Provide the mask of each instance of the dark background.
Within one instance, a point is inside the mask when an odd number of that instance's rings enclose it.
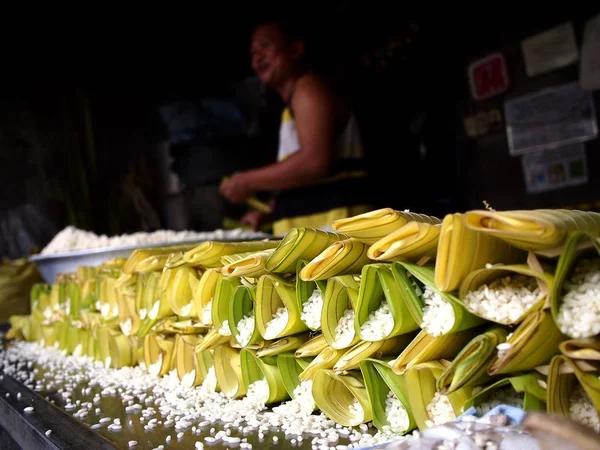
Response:
[[[293,17],[306,27],[319,67],[333,77],[352,99],[367,151],[373,201],[379,205],[440,215],[480,207],[483,200],[500,209],[574,206],[599,200],[599,140],[586,143],[590,183],[537,195],[526,195],[520,159],[509,156],[505,128],[480,138],[468,139],[463,126],[465,116],[503,106],[504,100],[578,79],[579,63],[532,78],[525,73],[520,40],[572,19],[580,46],[584,21],[600,12],[596,7],[572,4],[527,10],[484,5],[464,11],[430,6],[424,11],[408,11],[404,5],[375,1],[311,1],[292,4],[232,2],[165,9],[151,19],[143,9],[129,18],[119,11],[76,13],[73,19],[41,20],[41,24],[6,19],[5,33],[10,37],[0,87],[0,222],[27,204],[46,219],[23,218],[39,246],[68,223],[100,233],[115,234],[163,227],[209,229],[219,227],[222,216],[239,217],[244,208],[233,208],[217,197],[216,190],[222,175],[275,160],[280,104],[275,95],[258,87],[249,68],[249,35],[257,22],[276,17]],[[512,89],[506,93],[481,103],[470,98],[466,68],[470,62],[498,50],[506,57]],[[175,142],[159,107],[176,102],[190,104],[203,122],[194,129],[194,138]],[[240,115],[215,115],[215,105],[235,106]],[[171,162],[164,162],[165,142],[171,139]],[[179,176],[175,185],[169,172]]]

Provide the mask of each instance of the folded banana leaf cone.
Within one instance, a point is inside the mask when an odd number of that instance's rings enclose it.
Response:
[[[173,269],[167,269],[163,272],[163,276],[168,278],[165,289],[161,295],[165,298],[174,314],[184,317],[197,317],[196,305],[193,297],[193,293],[197,288],[199,282],[197,270],[184,265]]]
[[[550,272],[551,268],[546,267],[544,273],[525,265],[498,265],[488,268],[480,269],[470,273],[460,286],[459,297],[463,305],[472,313],[484,319],[504,325],[514,325],[522,322],[529,313],[545,308],[548,298],[548,292],[553,288],[554,278]]]
[[[403,351],[412,341],[417,333],[413,333],[374,342],[362,341],[345,351],[333,366],[333,370],[338,373],[354,369],[358,369],[360,362],[368,358],[377,359],[391,355],[397,355]]]
[[[348,348],[356,344],[359,339],[355,329],[355,309],[358,303],[359,282],[356,280],[359,278],[352,275],[345,275],[331,278],[328,281],[326,289],[323,307],[321,323],[323,335],[328,344],[335,349],[341,349]]]
[[[543,256],[554,257],[559,255],[570,232],[581,232],[596,235],[600,232],[600,213],[585,211],[557,209],[551,210],[540,209],[541,210],[489,211],[470,211],[465,214],[465,221],[470,228],[504,240],[514,246],[523,250],[532,251]],[[580,244],[591,247],[593,243],[590,239]]]
[[[390,208],[383,208],[348,218],[338,220],[333,222],[332,227],[334,231],[345,234],[367,244],[373,244],[403,226],[412,221],[431,224],[436,224],[441,222],[438,218],[414,213],[396,211]]]
[[[277,363],[277,357],[273,356],[270,357],[258,358],[253,350],[246,349],[242,349],[240,353],[242,374],[243,381],[247,392],[252,384],[260,380],[266,380],[269,392],[265,403],[268,404],[279,402],[290,398],[285,388]]]
[[[55,283],[51,285],[50,294],[50,307],[52,314],[58,317],[64,317],[65,306],[66,296],[64,292],[65,288],[65,283],[64,281],[66,277],[63,275],[58,275]]]
[[[222,242],[211,241],[205,242],[194,248],[184,253],[183,260],[190,266],[195,267],[199,266],[205,268],[218,268],[222,267],[221,257],[228,255],[238,254],[248,252],[257,252],[277,247],[280,241],[262,241],[240,242]]]
[[[117,277],[108,276],[100,274],[99,273],[96,284],[97,289],[98,309],[104,320],[108,320],[113,319],[118,317],[118,305],[115,292],[116,288],[115,286]]]
[[[196,289],[193,295],[195,305],[195,309],[199,319],[203,324],[209,326],[213,324],[212,319],[212,312],[213,300],[215,296],[216,288],[218,280],[223,277],[222,273],[217,269],[206,269],[200,278]]]
[[[527,257],[525,252],[514,247],[502,240],[480,231],[469,228],[465,222],[463,213],[447,214],[442,223],[439,239],[435,268],[435,285],[442,292],[457,290],[468,274],[489,264],[495,264],[499,263],[510,264],[525,262]]]
[[[298,304],[298,308],[301,313],[301,319],[308,328],[313,331],[321,330],[321,319],[324,295],[326,290],[327,280],[307,281],[303,281],[300,277],[296,277],[296,300]],[[298,261],[296,273],[300,273],[307,263],[306,261]]]
[[[411,221],[372,244],[368,251],[368,257],[373,260],[378,261],[411,261],[416,262],[424,258],[434,259],[436,255],[438,247],[438,242],[441,228],[439,224],[434,225],[427,223],[423,223]]]
[[[117,300],[119,307],[118,322],[122,333],[127,336],[137,335],[142,324],[135,307],[135,296],[130,293],[124,293],[118,290],[116,293]]]
[[[125,274],[130,274],[138,272],[144,273],[151,271],[162,271],[171,254],[185,251],[194,247],[190,245],[179,245],[179,246],[148,248],[134,250],[125,262],[122,269]]]
[[[277,366],[285,389],[290,398],[295,398],[295,391],[301,382],[299,376],[309,364],[312,358],[296,358],[293,353],[279,353],[276,357]]]
[[[232,336],[242,348],[256,344],[264,340],[259,332],[257,325],[257,320],[255,308],[256,288],[241,285],[236,287],[232,292],[229,304],[228,324]]]
[[[391,366],[394,372],[401,375],[414,366],[425,362],[444,359],[445,360],[452,360],[474,336],[478,335],[482,330],[478,328],[473,328],[454,333],[442,335],[437,337],[430,335],[421,330],[411,342],[393,362]]]
[[[175,363],[178,377],[183,384],[190,387],[199,385],[202,383],[203,377],[201,372],[197,370],[197,362],[195,348],[201,336],[193,335],[177,335],[175,341],[175,348],[174,352],[175,358]]]
[[[207,379],[211,370],[214,374],[215,369],[214,366],[214,350],[206,350],[204,351],[194,351],[195,376],[196,375],[195,383],[199,377],[199,384],[203,384]],[[219,385],[215,385],[213,390],[220,390],[218,386]]]
[[[150,334],[144,337],[144,362],[148,371],[151,375],[161,377],[166,374],[172,369],[174,364],[175,336],[170,336],[158,334]]]
[[[228,343],[230,339],[230,336],[224,336],[219,333],[216,329],[212,328],[204,335],[198,340],[195,350],[197,353],[215,349],[215,348]]]
[[[266,274],[266,262],[275,250],[274,248],[252,253],[228,264],[224,265],[221,271],[224,276],[233,276],[249,278],[257,278]]]
[[[259,280],[256,289],[256,301],[254,310],[256,318],[256,326],[261,336],[266,340],[271,340],[293,335],[307,331],[307,327],[301,319],[301,313],[296,296],[296,287],[295,282],[276,275],[263,275]]]
[[[112,362],[111,359],[110,344],[111,338],[117,335],[120,335],[121,333],[115,329],[111,327],[100,326],[96,329],[94,334],[97,342],[97,346],[95,348],[95,358],[103,363],[106,368],[110,367]]]
[[[306,343],[302,345],[295,351],[294,355],[298,358],[315,357],[322,351],[329,346],[323,334],[319,334],[315,336],[310,338]]]
[[[508,330],[502,327],[497,326],[493,326],[481,334],[476,336],[468,343],[465,346],[439,377],[437,381],[437,390],[442,394],[447,394],[464,387],[481,385],[490,381],[491,377],[488,373],[488,369],[498,353],[497,347],[506,341]]]
[[[137,365],[138,361],[138,338],[135,336],[128,336],[118,333],[109,335],[109,343],[110,367],[117,369],[124,367]]]
[[[234,277],[220,277],[217,281],[213,301],[212,299],[211,314],[212,322],[215,329],[223,336],[231,336],[231,330],[229,322],[229,310],[233,291],[241,284],[240,278]]]
[[[407,386],[405,377],[394,373],[386,361],[374,359],[367,359],[360,362],[360,367],[367,390],[372,410],[373,423],[380,432],[390,432],[403,435],[414,429],[417,425],[411,412]]]
[[[346,235],[309,228],[302,227],[300,228],[292,228],[286,235],[268,259],[265,266],[268,273],[295,273],[297,265],[299,260],[309,261],[313,259],[328,247],[335,242],[347,239]]]
[[[287,353],[291,352],[291,354],[309,341],[309,333],[305,332],[291,336],[284,337],[274,341],[266,343],[265,346],[257,351],[256,355],[260,358],[268,356],[276,356],[282,353]]]
[[[465,387],[446,395],[439,393],[436,388],[438,379],[448,366],[449,362],[445,360],[434,360],[415,365],[405,372],[404,377],[408,393],[408,398],[411,411],[417,426],[421,430],[453,420],[467,409],[465,405],[472,394],[472,388]]]
[[[403,302],[415,321],[424,331],[435,336],[452,333],[472,328],[481,325],[485,320],[469,312],[461,302],[452,293],[439,291],[435,285],[434,277],[435,269],[430,265],[421,266],[404,262],[395,262],[392,266],[392,272],[397,284],[399,284]]]
[[[370,262],[367,252],[370,246],[354,239],[348,239],[339,241],[333,243],[314,258],[300,271],[299,276],[302,280],[307,281],[325,280],[338,275],[355,274],[360,273],[363,267]]]
[[[406,294],[407,286],[397,282],[392,273],[392,265],[378,263],[364,266],[362,272],[355,318],[355,325],[359,338],[365,341],[376,341],[412,332],[419,329],[419,324],[414,319],[404,298]]]
[[[36,313],[40,313],[43,315],[46,310],[51,311],[50,297],[51,291],[51,286],[47,284],[43,283],[35,283],[32,287],[30,293],[30,309],[32,314]]]
[[[246,387],[243,380],[241,362],[240,351],[225,345],[214,349],[213,355],[215,372],[219,388],[228,398],[236,398],[243,397],[246,393]]]
[[[204,334],[210,329],[196,320],[179,316],[172,316],[170,317],[164,318],[156,322],[152,329],[153,332],[168,334]]]
[[[600,334],[600,313],[594,299],[597,295],[598,281],[600,270],[600,260],[598,248],[587,251],[580,251],[581,243],[590,240],[585,233],[572,233],[567,239],[556,268],[554,283],[550,292],[550,300],[552,315],[557,325],[563,333],[572,338],[589,338]]]
[[[58,345],[58,332],[55,326],[49,325],[41,325],[42,335],[42,339],[39,343],[44,347],[54,347]],[[23,332],[23,337],[25,340],[29,340],[25,332]],[[94,357],[93,353],[88,356]],[[92,343],[94,338],[89,338],[92,339]]]
[[[75,280],[67,280],[64,287],[65,301],[64,303],[65,307],[65,316],[72,320],[78,320],[81,310],[85,309],[88,305],[83,305],[80,286]]]
[[[69,327],[67,353],[77,357],[83,356],[85,351],[87,351],[87,331],[79,326],[75,326],[71,324]]]
[[[503,404],[518,407],[528,411],[546,411],[547,392],[545,388],[545,381],[541,375],[535,372],[531,372],[520,375],[504,378],[496,381],[480,390],[476,390],[472,396],[465,404],[465,410],[471,407],[476,407],[481,416],[499,404]]]
[[[558,353],[559,344],[567,338],[561,333],[556,326],[549,311],[542,310],[530,313],[508,337],[504,343],[495,354],[494,358],[488,369],[488,375],[506,374],[530,371],[541,365],[549,363],[553,356]]]
[[[366,386],[361,372],[357,370],[351,371],[344,375],[340,375],[331,370],[319,370],[313,378],[312,393],[315,404],[325,415],[338,424],[349,427],[357,426],[372,420],[372,410]]]
[[[303,370],[299,375],[300,382],[304,382],[310,380],[314,380],[315,375],[320,371],[332,369],[346,351],[344,350],[337,350],[329,346],[327,346],[317,354]]]

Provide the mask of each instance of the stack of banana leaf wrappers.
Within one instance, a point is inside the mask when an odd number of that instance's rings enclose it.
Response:
[[[262,380],[268,392],[267,406],[293,399],[300,386],[310,386],[315,408],[343,427],[372,422],[378,430],[399,435],[453,421],[472,408],[481,416],[499,404],[568,416],[598,430],[600,403],[600,213],[569,210],[468,211],[439,218],[394,209],[382,209],[332,223],[331,231],[295,227],[279,241],[209,242],[187,246],[135,250],[127,260],[111,260],[98,267],[79,267],[75,273],[62,274],[52,285],[36,284],[31,293],[31,316],[12,316],[11,335],[103,361],[111,369],[140,364],[158,377],[175,370],[183,383],[198,387],[209,377],[216,378],[215,389],[234,399],[244,397],[253,383]]]

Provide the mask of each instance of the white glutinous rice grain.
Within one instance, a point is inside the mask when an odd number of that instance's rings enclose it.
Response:
[[[488,320],[502,324],[509,324],[514,323],[542,299],[543,295],[539,287],[535,277],[531,277],[517,274],[494,279],[489,285],[484,284],[473,291],[469,291],[465,297],[464,302],[472,312]]]
[[[409,426],[410,420],[407,410],[391,390],[387,394],[385,412],[387,420],[390,424],[383,427],[383,431],[389,433],[404,433]]]
[[[512,344],[508,342],[504,342],[500,344],[499,343],[496,347],[497,351],[497,358],[500,359],[504,358],[505,354],[512,348]]]
[[[253,311],[248,315],[243,317],[237,324],[237,328],[238,332],[237,339],[238,343],[242,346],[246,346],[249,342],[254,331],[255,323],[254,313]]]
[[[131,318],[130,318],[126,320],[127,321],[121,323],[121,329],[124,335],[128,336],[132,334],[131,333],[133,328],[133,323]]]
[[[581,423],[593,429],[597,432],[600,432],[600,424],[598,412],[591,402],[585,390],[578,384],[572,391],[569,401],[570,403],[569,409],[571,418],[576,421]]]
[[[193,307],[193,301],[191,301],[191,302],[182,307],[180,312],[180,316],[185,317],[189,317]]]
[[[335,329],[335,347],[340,349],[350,346],[355,337],[354,321],[355,315],[355,311],[351,309],[346,309],[342,316],[339,320],[337,325]]]
[[[201,316],[201,320],[204,325],[208,325],[212,324],[212,304],[213,300],[212,299],[205,305],[204,305]]]
[[[182,377],[181,381],[183,385],[190,387],[192,387],[194,383],[196,376],[196,372],[194,368],[192,371],[188,372]]]
[[[265,332],[264,339],[269,340],[277,338],[279,334],[283,332],[288,323],[289,319],[289,314],[287,308],[284,306],[279,307],[273,315],[271,320],[267,322]]]
[[[451,304],[444,300],[440,295],[429,288],[425,286],[423,293],[423,299],[425,303],[423,310],[423,315],[421,327],[425,332],[433,336],[440,336],[449,332],[455,324],[455,314]]]
[[[222,323],[222,326],[219,328],[218,333],[223,336],[231,336],[231,331],[229,327],[229,322],[228,320],[224,320]]]
[[[207,374],[202,383],[202,388],[203,388],[208,392],[215,392],[218,380],[217,380],[214,366],[211,366],[208,371]]]
[[[310,329],[315,330],[319,329],[321,326],[321,318],[324,300],[320,290],[315,288],[310,298],[304,303],[303,308],[301,315],[301,319]]]
[[[436,392],[433,398],[426,407],[427,412],[430,419],[426,421],[427,426],[430,427],[447,423],[456,420],[456,415],[452,406],[447,396]]]
[[[373,311],[361,327],[361,335],[364,340],[371,341],[377,341],[385,339],[391,332],[394,326],[394,319],[391,312],[389,303],[385,300],[383,300],[378,308]]]
[[[359,401],[355,398],[353,402],[349,407],[349,414],[357,420],[355,421],[362,422],[364,419],[364,411],[362,406]]]
[[[523,407],[523,401],[524,397],[523,394],[517,393],[511,386],[499,389],[498,389],[491,392],[486,402],[480,404],[476,406],[477,414],[478,416],[482,416],[486,414],[495,407],[501,405],[506,405],[521,408]]]
[[[162,366],[163,360],[163,356],[162,351],[159,355],[157,360],[153,363],[148,366],[148,371],[151,375],[156,376],[160,374]]]
[[[588,338],[600,334],[600,259],[586,259],[578,261],[574,268],[570,280],[564,282],[562,302],[558,312],[557,321],[562,332],[576,338]]]

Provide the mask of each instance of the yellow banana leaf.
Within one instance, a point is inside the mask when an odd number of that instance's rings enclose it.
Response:
[[[440,232],[440,226],[436,224],[423,223],[411,221],[372,244],[368,251],[368,257],[373,260],[378,261],[411,261],[416,262],[423,258],[435,258],[437,251]]]
[[[179,251],[192,247],[188,245],[187,247],[183,246],[149,248],[135,249],[126,260],[123,266],[123,272],[126,274],[131,274],[137,272],[160,271],[164,268],[166,262],[170,254]]]
[[[203,377],[201,372],[197,368],[197,364],[195,348],[201,338],[197,335],[180,335],[182,334],[176,336],[174,355],[177,374],[181,382],[187,386],[198,386],[202,383]]]
[[[312,338],[296,350],[294,354],[296,358],[304,358],[317,356],[323,350],[329,346],[323,334],[319,334]]]
[[[215,372],[219,387],[226,397],[233,398],[243,397],[246,393],[246,387],[243,380],[241,362],[240,351],[234,349],[228,346],[224,345],[214,349],[213,355]]]
[[[409,345],[415,335],[407,334],[405,335],[393,337],[385,340],[374,342],[370,342],[364,341],[360,342],[343,353],[333,367],[334,372],[341,372],[359,368],[360,362],[368,358],[379,359],[386,356],[399,353]]]
[[[268,259],[265,266],[268,273],[291,273],[295,272],[298,261],[302,260],[308,261],[313,259],[328,247],[335,242],[349,238],[346,235],[309,228],[300,227],[302,228],[292,228],[278,245],[274,252]]]
[[[516,247],[524,250],[550,257],[558,256],[562,252],[562,248],[570,232],[577,232],[590,233],[597,236],[600,231],[600,213],[585,211],[557,209],[541,209],[539,210],[490,211],[470,211],[465,214],[465,221],[470,228],[504,240]],[[594,244],[590,239],[580,243],[584,246],[590,247]]]
[[[277,357],[273,356],[270,357],[258,358],[252,350],[246,349],[242,349],[240,353],[242,373],[242,377],[247,392],[250,385],[257,381],[264,379],[268,382],[269,394],[266,404],[280,402],[289,398],[277,364]]]
[[[197,353],[199,353],[215,349],[215,348],[225,344],[230,340],[230,336],[224,336],[218,333],[216,329],[212,328],[199,340],[196,346],[195,351]]]
[[[408,333],[419,329],[419,325],[411,315],[407,302],[403,300],[405,295],[402,284],[398,283],[392,273],[392,265],[380,263],[365,265],[362,271],[355,320],[355,328],[360,338],[366,341],[372,339],[362,333],[362,327],[369,319],[370,314],[376,311],[385,300],[389,307],[394,323],[393,327],[388,335],[383,337],[391,337]]]
[[[276,356],[282,353],[293,352],[309,341],[309,333],[301,333],[296,335],[282,338],[267,344],[267,345],[255,353],[260,358],[268,356]]]
[[[208,350],[204,351],[195,351],[195,367],[196,375],[200,377],[200,385],[205,381],[211,370],[214,371],[214,363],[213,350]],[[216,392],[220,390],[218,383],[215,387]]]
[[[435,272],[435,285],[442,292],[456,290],[469,273],[482,268],[487,264],[501,263],[506,264],[513,264],[526,261],[527,255],[522,251],[502,240],[480,231],[469,228],[465,222],[463,213],[447,214],[442,222],[436,259]]]
[[[280,373],[281,379],[288,395],[293,399],[295,395],[294,392],[295,390],[301,382],[299,375],[307,367],[311,360],[310,358],[297,358],[291,353],[281,353],[277,355],[277,366]]]
[[[325,280],[334,276],[350,274],[358,274],[367,263],[371,262],[367,256],[368,245],[354,239],[347,239],[335,242],[328,247],[313,259],[303,268],[299,274],[300,279],[307,281]]]
[[[326,280],[308,281],[303,281],[300,277],[296,277],[296,299],[299,311],[303,312],[307,301],[312,297],[315,292],[323,298],[325,293],[327,282]],[[303,319],[301,313],[301,319],[310,330],[315,331],[320,330],[320,314],[319,317],[318,323],[307,323],[307,321]],[[300,273],[307,263],[306,261],[298,261],[296,273]],[[308,322],[313,322],[309,320]]]
[[[461,351],[439,377],[437,381],[437,390],[442,394],[447,394],[455,391],[463,387],[475,386],[483,384],[487,382],[491,379],[487,372],[490,365],[497,355],[497,346],[505,341],[509,332],[504,328],[496,326],[492,326],[488,330],[472,339]]]
[[[321,370],[316,373],[313,382],[312,393],[316,405],[325,415],[338,424],[349,427],[357,426],[372,420],[372,410],[367,391],[362,375],[359,371],[352,371],[345,375],[339,375],[331,370]]]
[[[236,277],[221,277],[217,280],[211,311],[213,325],[219,333],[225,336],[230,336],[231,334],[229,320],[229,311],[233,290],[240,285],[240,279]]]
[[[548,363],[554,355],[558,353],[558,345],[567,338],[558,330],[549,311],[536,311],[529,314],[509,336],[506,341],[506,348],[497,354],[488,369],[488,374],[493,375],[529,371],[541,365]]]
[[[198,281],[197,274],[194,269],[185,266],[181,266],[174,269],[166,269],[163,273],[163,277],[167,276],[169,279],[166,285],[166,289],[163,293],[163,297],[167,300],[172,311],[177,315],[184,317],[197,317],[196,306],[193,297],[193,289],[197,287]]]
[[[260,334],[256,323],[257,319],[255,308],[256,288],[241,285],[236,287],[232,292],[229,303],[229,308],[228,321],[231,334],[236,340],[241,347],[246,347],[255,344],[263,340]],[[248,341],[243,343],[239,331],[239,324],[241,320],[252,316],[253,329]]]
[[[323,349],[304,369],[299,375],[300,381],[307,381],[313,379],[320,370],[332,369],[345,352],[345,350],[337,350],[328,346]]]
[[[109,343],[110,367],[117,369],[128,366],[135,366],[138,362],[138,338],[134,336],[127,336],[117,333],[109,335]]]
[[[584,339],[574,339],[566,340],[559,345],[560,352],[565,356],[574,360],[585,360],[589,362],[600,361],[600,339],[596,338],[588,338]]]
[[[197,314],[200,321],[206,325],[212,325],[212,311],[213,301],[215,294],[217,282],[222,276],[221,272],[217,269],[206,269],[200,278],[196,289],[193,293],[193,297]]]
[[[332,226],[333,230],[347,235],[368,244],[372,244],[388,235],[402,226],[411,221],[433,224],[441,223],[439,219],[431,216],[407,212],[402,212],[387,208],[383,208],[348,218],[338,220],[333,222]]]
[[[110,344],[112,337],[120,335],[118,331],[109,327],[101,327],[103,326],[97,328],[95,334],[97,342],[97,353],[94,358],[103,363],[106,368],[110,367],[112,363],[111,359]],[[61,324],[58,330],[59,347],[62,348],[63,343],[61,342],[65,334],[68,333],[68,328],[67,324]]]
[[[336,277],[330,278],[327,284],[323,307],[322,318],[321,322],[323,335],[328,344],[336,349],[342,349],[350,347],[358,342],[358,336],[355,331],[353,339],[340,340],[336,340],[336,329],[346,310],[350,310],[354,312],[358,302],[358,296],[359,284],[353,275],[345,275]],[[354,319],[352,323],[354,326]]]
[[[223,266],[221,262],[221,256],[230,255],[248,252],[256,252],[277,247],[280,241],[261,241],[239,242],[219,242],[212,241],[205,242],[194,248],[188,251],[184,255],[184,261],[191,266],[200,266],[206,268],[219,268]]]
[[[135,297],[130,293],[123,293],[117,290],[116,294],[119,312],[118,317],[119,325],[122,333],[127,336],[137,335],[142,323],[135,309]]]
[[[234,262],[223,266],[221,270],[224,276],[234,276],[252,278],[257,278],[265,274],[266,274],[266,261],[275,250],[274,248],[252,253]]]
[[[500,389],[510,387],[517,393],[523,393],[524,397],[523,405],[523,409],[527,411],[541,411],[546,409],[546,402],[547,394],[546,390],[540,385],[543,380],[539,374],[533,373],[526,373],[526,374],[500,379],[476,393],[469,399],[465,405],[465,410],[469,408],[478,406],[487,401],[491,393]]]
[[[173,367],[173,359],[175,344],[175,337],[156,334],[150,334],[144,337],[144,362],[149,373],[152,375],[160,377],[168,373]]]

